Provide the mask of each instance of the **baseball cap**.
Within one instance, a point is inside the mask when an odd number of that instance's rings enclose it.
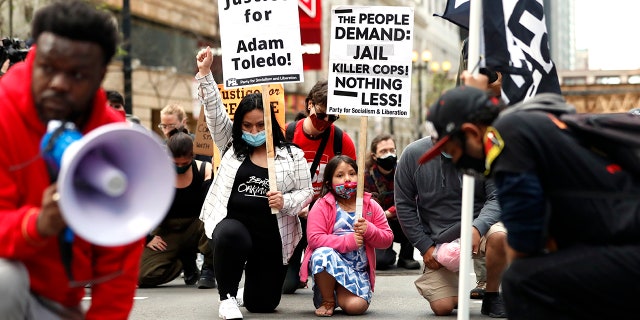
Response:
[[[481,107],[488,105],[498,105],[498,100],[489,96],[485,91],[472,87],[464,86],[460,86],[449,90],[442,95],[429,109],[427,116],[427,120],[432,123],[434,130],[432,133],[432,140],[437,141],[427,152],[423,154],[419,160],[420,165],[421,164],[429,161],[441,153],[441,149],[446,142],[450,140],[453,135],[459,131],[462,124],[469,121],[474,113]]]

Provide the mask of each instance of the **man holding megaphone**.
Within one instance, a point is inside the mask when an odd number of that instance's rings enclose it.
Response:
[[[70,245],[71,258],[65,271],[58,238],[69,223],[63,215],[67,212],[58,205],[64,196],[56,183],[52,183],[50,173],[41,155],[40,144],[50,120],[60,120],[73,123],[82,136],[89,134],[95,129],[106,124],[125,121],[122,116],[107,106],[105,94],[100,87],[109,63],[115,52],[118,33],[114,18],[106,12],[97,10],[80,0],[53,3],[37,11],[32,22],[32,33],[35,43],[24,62],[18,63],[0,79],[0,183],[0,292],[0,315],[4,319],[126,319],[132,309],[143,239],[116,246],[97,245],[76,234]],[[81,301],[85,294],[85,284],[92,284],[92,301],[88,310],[82,310]]]

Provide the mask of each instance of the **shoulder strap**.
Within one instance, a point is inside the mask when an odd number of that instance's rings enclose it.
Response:
[[[297,125],[298,121],[292,121],[294,122],[291,122],[286,126],[285,139],[292,142],[293,141],[295,129]]]
[[[295,159],[293,155],[291,150],[291,146],[289,144],[285,144],[285,145],[290,157],[291,157],[292,160],[296,160]]]
[[[341,155],[342,153],[343,132],[340,128],[334,125],[334,139],[333,150],[335,155]]]
[[[322,137],[322,139],[310,168],[311,179],[315,178],[314,177],[322,155],[326,146],[330,134],[330,130],[326,130]],[[341,154],[342,148],[342,131],[338,127],[334,126],[334,152],[336,155]],[[298,121],[294,121],[289,123],[286,127],[285,138],[292,143],[295,131]],[[287,144],[287,148],[291,157],[294,159],[289,146]]]
[[[220,159],[221,158],[222,160],[222,158],[226,153],[232,146],[233,144],[233,140],[230,140],[227,144],[221,151]]]
[[[502,111],[499,116],[501,117],[512,112],[525,111],[541,111],[553,114],[553,115],[558,116],[565,114],[575,114],[576,110],[574,106],[567,103],[562,95],[554,93],[541,93],[528,100],[516,104]]]
[[[311,179],[312,178],[313,179],[315,175],[316,171],[325,148],[330,134],[330,130],[326,130],[322,137],[322,139],[317,151],[313,162],[310,168]]]
[[[384,197],[387,191],[387,188],[385,184],[378,180],[374,171],[373,166],[369,169],[369,174],[371,178],[376,186],[378,192],[376,197],[379,203],[382,204],[384,199]]]
[[[206,167],[206,162],[204,161],[199,161],[201,162],[201,165],[198,170],[200,175],[204,180]]]

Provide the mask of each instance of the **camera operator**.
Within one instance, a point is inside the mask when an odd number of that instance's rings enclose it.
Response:
[[[30,45],[26,42],[18,39],[14,39],[4,38],[2,41],[2,47],[0,47],[0,62],[2,62],[0,72],[0,76],[4,75],[8,70],[13,65],[18,62],[24,61],[26,57],[29,50]]]
[[[8,59],[0,59],[1,62],[2,60],[2,64],[0,68],[0,77],[4,75],[7,71],[9,67],[9,63],[10,64]]]

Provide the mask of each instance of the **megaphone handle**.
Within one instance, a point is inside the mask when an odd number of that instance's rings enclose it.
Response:
[[[60,250],[61,260],[66,272],[69,279],[73,282],[73,276],[71,266],[73,255],[72,243],[74,235],[70,228],[66,227],[58,236],[58,241]]]
[[[68,227],[63,230],[63,237],[64,241],[68,243],[72,243],[74,239],[74,235],[73,231],[69,228]]]

